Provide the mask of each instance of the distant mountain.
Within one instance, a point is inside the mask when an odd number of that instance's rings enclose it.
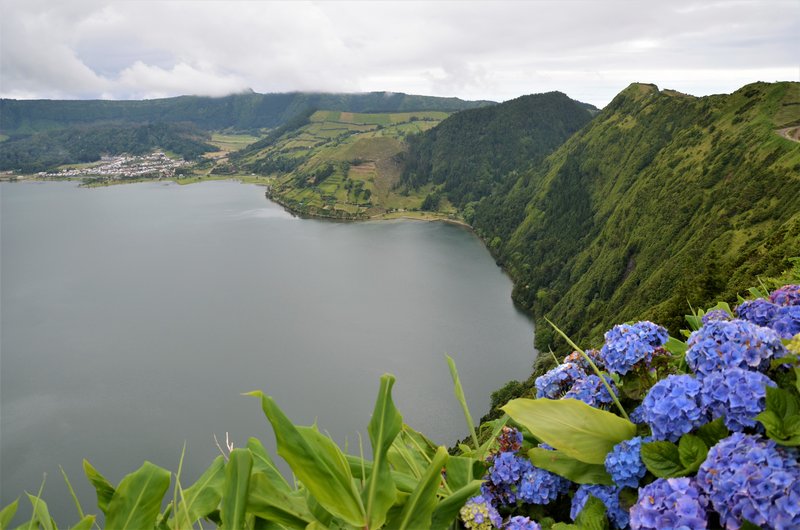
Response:
[[[519,172],[506,187],[483,197],[475,206],[472,223],[515,280],[514,299],[539,317],[536,336],[538,346],[546,348],[553,338],[551,329],[540,319],[545,315],[577,340],[596,339],[613,324],[630,319],[651,318],[677,332],[690,303],[696,307],[721,299],[734,300],[738,286],[756,284],[758,275],[775,275],[788,266],[787,257],[800,255],[800,143],[791,139],[793,127],[800,125],[800,83],[752,83],[732,94],[698,98],[646,84],[632,84],[541,164]],[[483,177],[479,171],[463,175],[460,179],[480,183]],[[461,139],[466,146],[477,140]]]
[[[487,101],[465,101],[461,99],[411,95],[400,93],[376,92],[357,94],[309,93],[296,92],[269,94],[247,93],[215,98],[195,96],[185,96],[161,99],[132,101],[80,100],[0,100],[0,132],[7,135],[28,134],[41,131],[102,122],[128,123],[189,122],[201,128],[216,130],[226,129],[247,130],[277,127],[301,114],[318,109],[359,112],[456,111],[494,104]]]
[[[523,96],[494,106],[458,112],[428,132],[408,138],[409,148],[402,177],[403,182],[411,188],[417,189],[428,184],[439,185],[443,194],[459,208],[490,194],[509,177],[510,173],[534,167],[589,121],[597,109],[587,104],[578,102],[559,92]]]

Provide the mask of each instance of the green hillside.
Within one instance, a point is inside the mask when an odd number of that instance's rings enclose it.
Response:
[[[276,177],[270,188],[271,197],[297,212],[310,215],[339,218],[366,218],[394,211],[419,210],[423,202],[425,190],[415,193],[400,193],[396,188],[402,168],[398,157],[405,149],[404,139],[409,135],[430,129],[447,117],[448,113],[432,111],[397,113],[359,113],[325,110],[315,112],[305,120],[297,123],[297,128],[286,127],[275,131],[265,138],[230,155],[231,166],[215,171],[249,172]]]
[[[578,340],[595,339],[615,322],[646,317],[665,324],[675,333],[689,303],[700,307],[718,298],[733,299],[738,286],[757,283],[757,275],[777,274],[787,266],[785,258],[800,254],[800,145],[778,131],[800,124],[800,83],[754,83],[732,94],[698,98],[644,84],[632,84],[538,168],[522,172],[509,189],[483,198],[475,208],[473,224],[515,280],[514,299],[538,316],[537,345],[546,348],[554,338],[541,317],[547,316]]]
[[[593,107],[573,100],[559,92],[524,96],[492,107],[469,110],[457,113],[432,130],[409,138],[409,149],[403,174],[403,182],[411,188],[418,188],[430,183],[437,185],[448,199],[459,207],[490,194],[504,181],[509,173],[534,167],[591,119]]]
[[[132,101],[78,100],[20,100],[0,99],[0,133],[11,135],[24,134],[98,122],[132,123],[136,124],[156,122],[190,122],[202,128],[213,130],[251,130],[276,127],[303,113],[319,109],[360,112],[454,111],[493,104],[485,101],[466,101],[458,99],[411,95],[400,93],[377,92],[358,94],[294,93],[269,94],[247,93],[216,98],[195,96],[185,96],[161,99]]]

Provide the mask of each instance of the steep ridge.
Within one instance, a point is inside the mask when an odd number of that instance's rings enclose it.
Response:
[[[473,224],[515,280],[514,299],[538,316],[537,346],[546,348],[554,339],[541,317],[546,316],[578,340],[595,339],[613,324],[629,319],[652,318],[677,330],[689,303],[702,306],[718,298],[734,299],[736,286],[756,283],[758,275],[779,273],[787,264],[784,258],[800,254],[800,146],[774,132],[800,122],[800,83],[754,83],[732,94],[698,98],[644,84],[633,84],[617,96],[600,114],[556,151],[540,167],[522,173],[508,189],[485,197],[476,205]]]
[[[511,171],[523,170],[536,165],[591,119],[594,107],[573,100],[559,92],[523,96],[495,106],[459,112],[424,134],[408,137],[409,151],[406,157],[402,181],[411,188],[419,188],[427,184],[435,184],[449,200],[460,208],[491,193]]]
[[[225,129],[246,130],[277,127],[297,116],[318,109],[359,112],[454,111],[494,104],[487,101],[465,101],[461,99],[411,95],[400,93],[378,92],[360,94],[292,93],[258,94],[253,92],[220,97],[184,96],[160,99],[133,101],[75,100],[20,100],[0,99],[0,132],[9,135],[25,134],[77,125],[101,122],[131,123],[178,122],[190,122],[201,128],[218,130]]]

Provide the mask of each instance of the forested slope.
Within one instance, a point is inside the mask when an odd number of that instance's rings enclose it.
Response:
[[[547,316],[579,340],[596,337],[613,323],[630,319],[650,318],[677,329],[689,303],[702,306],[719,298],[734,298],[738,286],[756,283],[758,274],[777,274],[787,266],[786,257],[800,254],[800,145],[775,133],[777,129],[800,124],[800,83],[754,83],[731,94],[699,98],[635,83],[618,95],[611,104],[537,168],[522,173],[509,188],[485,197],[476,206],[473,224],[515,280],[514,299],[539,317]],[[537,344],[545,348],[552,340],[551,330],[538,319]]]

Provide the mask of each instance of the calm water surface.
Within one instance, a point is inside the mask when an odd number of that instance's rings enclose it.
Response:
[[[534,358],[532,323],[512,306],[510,281],[497,267],[480,241],[467,230],[441,223],[397,222],[336,223],[295,218],[265,199],[262,188],[227,181],[184,186],[156,183],[83,190],[72,183],[3,183],[0,187],[1,226],[0,465],[2,506],[27,490],[35,493],[46,472],[45,498],[60,525],[78,521],[57,466],[63,464],[85,506],[96,506],[80,467],[84,456],[114,483],[147,460],[176,471],[182,446],[187,444],[183,483],[194,480],[217,453],[212,434],[224,441],[226,431],[237,447],[254,435],[274,449],[274,437],[256,399],[239,395],[258,388],[272,395],[297,424],[317,423],[357,453],[357,430],[365,434],[381,373],[396,374],[395,401],[407,423],[445,445],[466,434],[464,420],[453,394],[444,354],[455,356],[472,411],[477,417],[487,411],[490,393],[509,379],[527,377]]]

